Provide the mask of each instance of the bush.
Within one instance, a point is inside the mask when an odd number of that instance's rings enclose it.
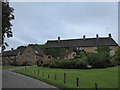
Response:
[[[48,67],[53,68],[63,68],[76,69],[74,68],[81,69],[96,68],[103,68],[107,67],[112,66],[109,55],[104,53],[88,53],[87,56],[85,56],[81,58],[76,58],[68,60],[68,59],[63,60],[59,61],[61,60],[55,60],[51,61],[48,65]]]
[[[85,69],[90,68],[86,66],[88,66],[88,62],[86,57],[84,57],[82,58],[77,62],[76,63],[76,68],[81,69]]]
[[[120,65],[120,46],[117,51],[116,50],[115,54],[111,60],[111,61],[113,65],[113,66]]]
[[[56,68],[59,67],[60,61],[61,60],[56,59],[48,63],[48,67],[52,68]]]
[[[110,58],[109,57],[108,58],[106,54],[98,53],[89,53],[87,57],[87,60],[89,64],[90,65],[94,68],[103,68],[111,66]]]
[[[52,62],[47,66],[51,68],[56,68],[57,66],[55,62]]]

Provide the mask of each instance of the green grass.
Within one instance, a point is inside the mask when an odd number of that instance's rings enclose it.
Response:
[[[23,74],[34,78],[45,82],[55,86],[59,88],[93,88],[95,87],[95,83],[99,84],[98,85],[98,88],[118,88],[118,67],[120,66],[115,66],[117,67],[111,67],[103,69],[87,69],[89,70],[81,69],[57,69],[41,67],[31,67],[25,68],[30,71],[29,72],[25,71],[27,72],[23,71],[26,69],[19,69],[12,71],[14,72]],[[63,77],[64,71],[67,75],[66,83],[64,85],[63,80],[64,80]],[[79,87],[76,87],[76,77],[80,78],[79,79]],[[57,76],[57,80],[55,80],[55,72]],[[38,68],[40,71],[40,75],[38,75]],[[48,78],[48,73],[50,76],[49,80]],[[34,71],[35,69],[36,73],[34,75]],[[44,72],[44,78],[42,74],[42,73]],[[32,74],[31,72],[32,70]]]
[[[5,69],[16,68],[20,66],[0,66],[0,69],[4,69],[3,70]]]

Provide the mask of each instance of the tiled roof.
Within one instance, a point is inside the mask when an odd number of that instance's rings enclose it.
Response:
[[[21,53],[26,49],[24,48],[20,48],[18,49],[6,51],[5,50],[2,54],[2,56],[15,56],[19,54],[23,54]]]
[[[101,37],[97,38],[88,38],[82,39],[84,38],[80,39],[75,39],[61,40],[60,41],[56,40],[48,40],[46,44],[45,43],[45,48],[60,48],[75,47],[90,47],[105,46],[118,46],[118,44],[110,37]]]
[[[43,56],[43,51],[37,46],[31,46],[37,56],[38,55]]]

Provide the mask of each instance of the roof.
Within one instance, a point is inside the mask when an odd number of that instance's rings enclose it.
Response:
[[[43,51],[37,46],[31,46],[34,51],[36,55],[43,56]]]
[[[110,37],[101,37],[97,38],[88,38],[82,39],[84,38],[80,39],[75,39],[61,40],[60,41],[56,40],[48,40],[46,44],[45,43],[45,48],[60,48],[75,47],[90,47],[105,46],[118,46],[118,44]]]
[[[15,56],[19,54],[22,54],[25,49],[26,48],[20,48],[18,49],[6,51],[5,50],[2,54],[2,56]]]

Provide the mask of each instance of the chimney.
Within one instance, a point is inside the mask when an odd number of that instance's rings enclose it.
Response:
[[[13,51],[13,48],[11,48],[11,51]]]
[[[85,40],[85,35],[83,35],[83,39]]]
[[[110,39],[112,37],[111,34],[111,33],[108,34],[109,36]]]
[[[60,42],[60,37],[58,37],[58,42]]]
[[[97,40],[99,37],[99,35],[97,33],[96,36]]]

